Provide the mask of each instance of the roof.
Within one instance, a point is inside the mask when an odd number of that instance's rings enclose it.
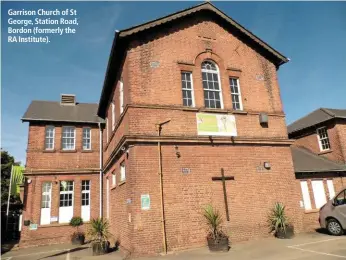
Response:
[[[318,124],[335,118],[341,118],[346,119],[346,109],[336,109],[324,108],[320,108],[316,110],[305,116],[301,118],[289,125],[288,126],[288,133],[291,134],[298,131]]]
[[[339,164],[326,158],[322,156],[319,156],[311,152],[304,148],[302,148],[291,146],[292,155],[294,167],[295,172],[323,172],[342,171],[346,171],[346,165]]]
[[[222,20],[223,24],[236,30],[240,37],[241,36],[254,46],[255,46],[266,54],[269,59],[278,67],[283,64],[289,61],[289,59],[263,41],[249,31],[209,2],[207,2],[166,16],[143,24],[119,31],[116,31],[109,59],[103,87],[100,99],[98,112],[98,116],[105,117],[105,112],[114,83],[117,77],[118,77],[119,69],[121,65],[125,50],[125,45],[128,43],[126,39],[134,35],[154,28],[158,31],[164,25],[170,25],[170,23],[202,11],[212,13]]]
[[[65,122],[88,123],[104,123],[104,120],[97,116],[97,112],[98,104],[94,103],[76,103],[76,105],[61,105],[60,102],[46,101],[32,101],[22,118],[22,122],[31,121],[46,121]]]

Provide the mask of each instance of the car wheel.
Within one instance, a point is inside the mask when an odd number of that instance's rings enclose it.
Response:
[[[343,229],[339,222],[335,219],[331,219],[327,221],[327,228],[328,232],[332,235],[339,236],[343,234]]]

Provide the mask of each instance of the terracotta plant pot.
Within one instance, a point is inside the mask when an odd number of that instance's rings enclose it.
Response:
[[[107,253],[108,253],[109,249],[109,242],[107,241],[103,242],[93,242],[92,245],[93,256],[98,255],[103,255]]]
[[[209,250],[213,252],[225,252],[229,251],[229,238],[227,237],[221,237],[215,240],[215,239],[208,237],[207,239]]]
[[[279,229],[279,230],[275,232],[275,237],[282,239],[289,239],[293,237],[294,235],[294,227],[290,225],[286,227],[286,231],[285,233],[283,229]]]

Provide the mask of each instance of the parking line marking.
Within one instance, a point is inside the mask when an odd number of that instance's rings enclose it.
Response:
[[[292,246],[288,246],[288,248],[295,249],[299,250],[313,253],[323,255],[332,256],[340,258],[346,258],[346,256],[337,255],[333,254],[326,253],[314,251],[312,250],[304,249]]]
[[[321,240],[307,243],[299,244],[288,246],[289,247],[297,247],[306,245],[318,243],[330,241],[344,239],[343,237],[338,237],[340,238],[336,238]]]
[[[58,249],[54,250],[41,252],[32,253],[30,254],[16,255],[11,256],[11,258],[10,259],[14,257],[23,257],[33,255],[45,254],[47,253],[56,252],[69,250],[71,249]]]

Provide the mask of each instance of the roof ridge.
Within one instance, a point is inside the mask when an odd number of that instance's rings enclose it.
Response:
[[[324,112],[328,115],[334,117],[335,117],[335,114],[331,112],[328,108],[320,108],[320,110]]]
[[[329,162],[335,165],[343,167],[346,169],[346,166],[344,164],[338,163],[322,156],[320,156],[312,152],[306,148],[304,147],[296,146],[292,146],[290,147],[298,149],[305,153],[310,155],[316,158],[318,158],[327,162]]]

